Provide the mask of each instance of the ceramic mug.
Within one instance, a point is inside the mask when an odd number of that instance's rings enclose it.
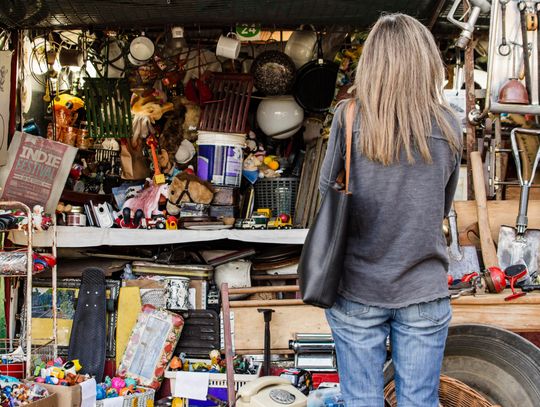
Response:
[[[241,43],[236,34],[231,32],[226,35],[228,36],[221,35],[218,41],[216,49],[216,55],[219,56],[231,59],[237,59],[239,55],[241,47]]]
[[[128,59],[133,64],[139,66],[144,64],[151,58],[154,53],[155,48],[153,42],[148,38],[144,36],[139,36],[133,40],[130,44]]]

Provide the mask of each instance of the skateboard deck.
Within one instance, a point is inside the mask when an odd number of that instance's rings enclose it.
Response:
[[[83,271],[73,323],[70,339],[68,355],[70,360],[78,359],[82,366],[81,372],[95,376],[97,382],[100,383],[103,378],[106,353],[106,290],[105,275],[102,269],[89,267]]]

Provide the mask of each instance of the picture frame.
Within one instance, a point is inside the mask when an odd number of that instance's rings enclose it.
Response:
[[[58,356],[68,356],[70,334],[78,296],[78,290],[81,283],[81,279],[64,279],[57,282],[57,328]],[[53,322],[52,317],[52,281],[47,279],[34,279],[32,290],[32,338],[38,345],[42,339],[51,339]],[[117,305],[120,288],[120,281],[107,279],[106,283],[107,291],[107,333],[106,358],[116,358],[116,341]]]
[[[158,309],[151,305],[145,303],[130,337],[124,354],[116,373],[122,377],[127,377],[135,379],[139,385],[158,389],[164,376],[166,365],[171,358],[183,328],[184,322],[182,316],[166,310]]]

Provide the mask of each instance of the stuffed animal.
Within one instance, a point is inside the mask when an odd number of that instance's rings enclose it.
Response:
[[[131,111],[133,115],[133,138],[145,138],[154,131],[153,125],[156,121],[161,119],[164,113],[171,111],[175,108],[172,102],[165,103],[153,94],[149,96],[135,96],[132,98]]]
[[[172,178],[173,179],[169,187],[167,204],[166,209],[169,214],[175,216],[180,213],[181,204],[190,202],[204,204],[210,204],[213,198],[214,192],[214,187],[208,182],[202,180],[198,177],[185,171]]]
[[[201,108],[197,104],[190,102],[187,98],[183,97],[182,101],[185,108],[185,113],[182,131],[183,138],[192,142],[196,141],[197,137],[197,130],[199,126],[200,119],[201,113]]]
[[[174,108],[171,112],[167,113],[162,133],[159,138],[160,149],[158,155],[162,172],[169,175],[175,165],[175,154],[183,139],[183,134],[184,114],[185,110],[183,102],[184,98],[176,95],[172,100]]]

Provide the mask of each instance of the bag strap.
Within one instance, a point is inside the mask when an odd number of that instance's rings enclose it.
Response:
[[[352,100],[348,105],[348,106],[345,124],[346,132],[346,152],[345,175],[345,191],[347,194],[350,193],[349,188],[350,168],[351,160],[352,140],[352,136],[354,120],[355,103]]]

